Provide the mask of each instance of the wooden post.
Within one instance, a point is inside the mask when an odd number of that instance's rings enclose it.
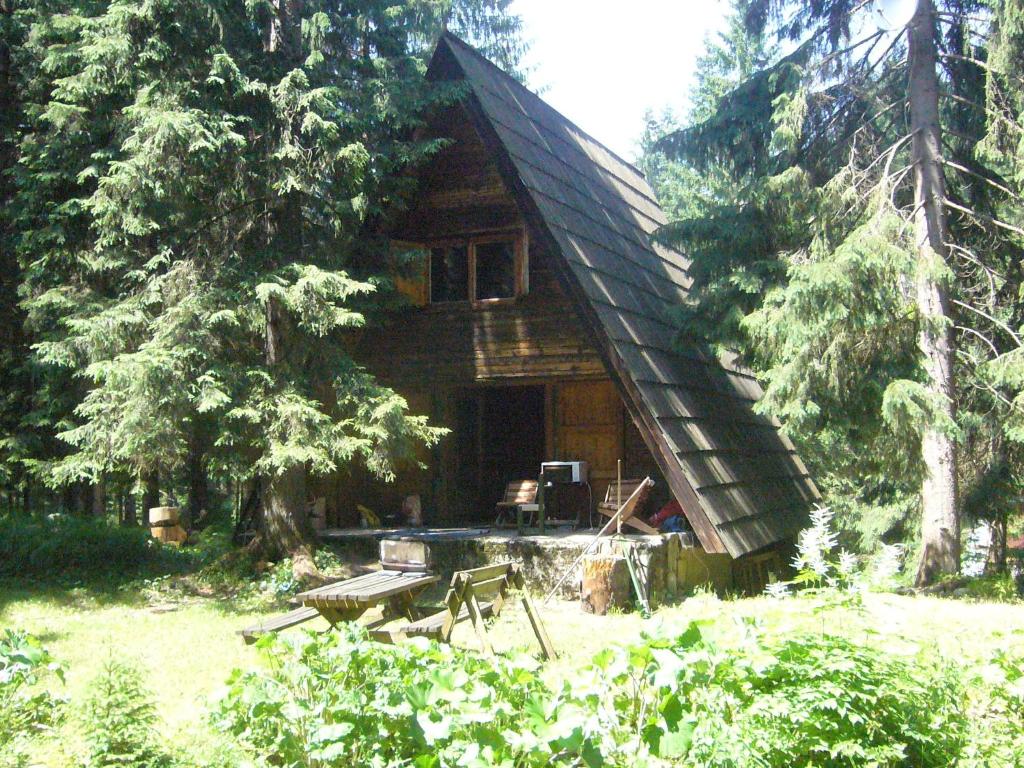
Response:
[[[617,508],[621,509],[622,503],[621,497],[622,483],[622,459],[617,459],[616,498],[616,502]],[[616,532],[621,535],[622,527],[621,515],[617,521],[617,527]]]

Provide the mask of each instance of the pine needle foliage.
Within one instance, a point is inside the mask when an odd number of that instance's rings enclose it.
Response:
[[[50,439],[23,462],[53,487],[100,480],[107,476],[170,475],[183,467],[200,434],[213,471],[241,478],[280,473],[298,466],[322,475],[359,462],[385,480],[421,445],[432,445],[443,433],[350,359],[351,342],[391,301],[386,242],[373,234],[384,210],[412,192],[409,171],[441,147],[414,137],[426,111],[459,98],[459,87],[425,83],[425,57],[444,25],[481,42],[510,67],[519,65],[519,22],[504,0],[422,0],[296,3],[297,50],[287,52],[271,43],[275,23],[271,4],[236,0],[116,0],[31,3],[18,16],[26,33],[19,49],[19,95],[24,124],[19,132],[9,239],[21,270],[19,290],[37,381],[26,422]],[[270,311],[279,312],[286,341],[277,364],[269,365],[265,349]]]

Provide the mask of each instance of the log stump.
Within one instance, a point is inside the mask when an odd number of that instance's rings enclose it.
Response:
[[[187,531],[180,524],[180,512],[178,507],[165,506],[149,508],[150,531],[153,538],[166,544],[179,545],[185,542],[187,538]]]
[[[585,612],[604,616],[610,608],[626,609],[630,606],[631,586],[627,564],[624,557],[604,554],[586,556],[582,562],[581,606]]]
[[[151,527],[169,526],[173,526],[178,524],[180,520],[180,512],[178,507],[174,506],[161,506],[149,508],[149,523]]]

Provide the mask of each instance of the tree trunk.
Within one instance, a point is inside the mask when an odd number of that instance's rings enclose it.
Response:
[[[298,580],[306,580],[319,576],[313,557],[312,538],[305,507],[305,467],[297,465],[266,479],[261,522],[261,545],[264,554],[272,559],[286,555],[291,556],[293,573]]]
[[[304,465],[292,465],[266,479],[264,484],[263,503],[260,531],[260,544],[266,556],[274,559],[289,554],[293,560],[293,574],[301,581],[319,576],[313,558],[314,546],[306,509],[306,471]],[[266,303],[266,363],[271,372],[282,367],[285,348],[285,333],[286,319],[276,299],[271,295]]]
[[[305,466],[293,465],[266,478],[263,487],[263,513],[261,519],[259,542],[264,554],[270,557],[291,556],[293,560],[293,574],[301,580],[319,576],[313,558],[314,546],[306,509]],[[291,66],[300,66],[303,60],[301,29],[302,0],[272,0],[273,14],[266,42],[268,52],[278,54]],[[277,254],[278,264],[301,263],[304,251],[302,201],[299,192],[289,192],[280,201],[273,221],[272,250]],[[272,376],[279,380],[287,376],[286,359],[289,349],[288,317],[275,296],[269,296],[266,303],[265,363]]]
[[[915,194],[914,230],[917,248],[916,297],[921,326],[919,344],[925,369],[942,418],[951,422],[955,416],[953,370],[953,344],[948,295],[947,236],[944,177],[941,162],[941,131],[939,123],[935,9],[932,0],[919,0],[908,34],[910,69],[908,87],[914,164]],[[916,581],[919,586],[929,585],[943,575],[958,573],[960,560],[960,528],[957,489],[957,458],[955,440],[934,423],[923,426],[921,447],[924,472],[921,494],[922,514],[922,548]]]
[[[143,479],[144,487],[142,500],[143,512],[143,518],[148,528],[152,523],[149,510],[160,505],[159,476],[155,470],[146,474]]]
[[[207,512],[209,503],[209,483],[207,471],[206,452],[206,444],[201,426],[195,425],[190,441],[188,461],[189,487],[186,528],[193,528]]]
[[[624,557],[608,554],[591,554],[582,560],[581,607],[584,612],[605,616],[610,608],[623,610],[629,608],[631,593],[631,583],[627,564]]]
[[[129,526],[136,526],[138,523],[136,500],[134,489],[129,485],[128,489],[124,497],[123,513],[122,520],[122,525]]]
[[[106,515],[107,499],[107,494],[106,481],[101,477],[92,487],[91,512],[92,516],[97,519],[105,519]]]
[[[1005,574],[1007,570],[1007,551],[1008,523],[1006,515],[1004,513],[989,523],[990,539],[989,549],[985,566],[985,573],[989,575]]]

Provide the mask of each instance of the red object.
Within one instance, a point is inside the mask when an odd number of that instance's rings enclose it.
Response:
[[[663,522],[671,517],[683,515],[683,511],[678,501],[673,499],[667,503],[654,515],[649,518],[649,524],[654,527],[659,528]]]

